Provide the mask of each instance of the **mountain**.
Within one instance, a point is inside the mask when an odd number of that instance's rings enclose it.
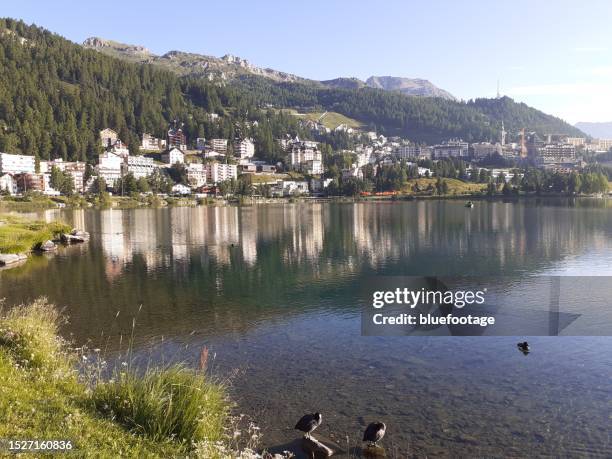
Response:
[[[509,135],[509,140],[517,140],[519,131],[524,128],[528,131],[535,131],[542,136],[551,133],[565,134],[575,136],[584,135],[581,131],[560,119],[506,97],[495,99],[478,99],[466,102],[461,102],[440,98],[406,96],[400,92],[363,87],[354,88],[343,81],[335,87],[325,87],[295,83],[276,83],[264,78],[253,76],[244,76],[229,85],[245,91],[261,105],[277,107],[290,107],[303,111],[327,111],[340,113],[360,122],[368,129],[374,129],[387,135],[401,135],[418,142],[435,143],[458,136],[469,142],[499,140],[502,120]]]
[[[456,100],[456,98],[448,92],[437,87],[427,80],[423,79],[416,79],[387,76],[372,76],[367,79],[365,83],[368,87],[392,91],[398,91],[405,95],[416,96],[438,97],[451,100]]]
[[[392,91],[398,91],[406,95],[430,97],[438,97],[455,100],[451,94],[437,87],[427,80],[392,77],[371,77],[364,82],[356,78],[337,78],[332,80],[320,81],[304,78],[288,73],[268,68],[257,67],[245,59],[228,54],[220,58],[204,55],[179,51],[170,51],[160,56],[152,53],[143,46],[126,44],[98,37],[89,37],[81,44],[86,48],[93,49],[102,53],[134,62],[151,64],[159,66],[175,72],[182,76],[198,76],[207,78],[212,81],[228,81],[247,75],[253,75],[265,77],[277,82],[300,82],[304,84],[320,85],[331,88],[352,89],[358,89],[365,86]]]
[[[300,112],[334,112],[357,121],[367,129],[375,129],[388,135],[402,135],[416,142],[436,143],[454,137],[460,137],[467,141],[497,140],[502,119],[512,140],[519,129],[534,130],[543,135],[550,133],[585,134],[561,120],[507,98],[459,102],[441,98],[408,96],[396,91],[371,88],[354,79],[339,79],[323,83],[273,71],[253,71],[245,61],[230,56],[214,61],[214,65],[225,66],[226,80],[220,81],[179,62],[191,63],[203,57],[176,52],[156,57],[146,48],[99,39],[88,40],[87,47],[80,46],[44,29],[11,19],[0,19],[0,151],[30,154],[42,159],[58,158],[94,161],[100,149],[98,131],[110,126],[131,149],[138,150],[140,136],[146,131],[161,138],[172,120],[181,120],[190,143],[197,137],[233,139],[237,136],[254,137],[257,149],[269,159],[278,160],[283,156],[274,140],[287,134],[311,139],[314,135],[300,124],[300,118],[278,108],[294,108]],[[337,148],[346,148],[347,141],[336,133],[317,138]],[[209,113],[216,113],[220,116],[215,122]],[[154,60],[165,64],[150,65],[149,61]]]
[[[326,80],[319,82],[323,85],[329,88],[342,89],[359,89],[364,87],[367,85],[362,80],[355,78],[351,78],[341,77],[334,79],[330,80]]]
[[[262,76],[272,80],[282,82],[307,81],[306,79],[287,73],[266,68],[262,68],[252,65],[249,61],[233,55],[227,54],[220,58],[204,55],[179,51],[170,51],[160,56],[152,53],[146,48],[142,46],[125,44],[97,37],[89,37],[83,43],[83,47],[95,50],[108,55],[138,63],[151,64],[173,71],[183,76],[192,75],[204,77],[213,80],[226,81],[247,74]]]
[[[590,136],[601,139],[612,139],[612,122],[578,122],[574,126]]]

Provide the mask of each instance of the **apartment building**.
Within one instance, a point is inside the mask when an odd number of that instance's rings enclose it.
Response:
[[[206,179],[207,183],[211,183],[215,184],[227,180],[232,179],[237,179],[237,166],[232,164],[226,164],[214,162],[216,163],[212,163],[206,164]]]
[[[4,153],[0,153],[0,175],[8,174],[30,173],[34,173],[36,168],[35,165],[35,160],[34,156]]]

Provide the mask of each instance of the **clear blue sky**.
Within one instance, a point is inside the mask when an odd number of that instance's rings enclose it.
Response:
[[[55,0],[51,2],[21,0],[4,3],[0,14],[43,26],[75,42],[79,42],[92,35],[145,46],[159,54],[175,49],[218,56],[229,53],[244,57],[256,65],[278,69],[314,79],[329,79],[341,76],[354,76],[364,79],[371,75],[387,75],[425,78],[463,99],[495,95],[498,78],[502,93],[573,122],[580,121],[612,121],[612,0],[516,0],[501,2],[489,0],[367,1],[208,1],[77,1]]]

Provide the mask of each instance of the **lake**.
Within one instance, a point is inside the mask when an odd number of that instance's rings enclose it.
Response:
[[[52,210],[30,215],[49,220],[59,218],[92,234],[89,244],[63,248],[55,255],[36,256],[21,267],[0,272],[0,295],[11,306],[43,295],[63,309],[69,320],[62,332],[77,344],[103,348],[110,357],[127,344],[134,324],[134,348],[141,362],[185,361],[196,367],[202,347],[209,347],[211,372],[227,380],[240,412],[254,418],[264,433],[264,447],[284,445],[298,436],[292,427],[304,412],[323,412],[323,423],[317,432],[342,444],[359,445],[364,426],[379,419],[389,426],[383,444],[397,457],[450,456],[484,457],[533,456],[612,457],[610,433],[612,406],[612,337],[530,337],[532,352],[526,357],[515,348],[518,337],[453,337],[447,336],[361,337],[362,285],[374,276],[498,276],[518,284],[543,275],[612,276],[612,203],[606,200],[531,199],[514,202],[476,201],[474,209],[466,209],[461,201],[272,204],[248,207],[213,207],[118,210]],[[612,323],[612,308],[600,311],[604,322]],[[588,306],[589,290],[579,294]]]

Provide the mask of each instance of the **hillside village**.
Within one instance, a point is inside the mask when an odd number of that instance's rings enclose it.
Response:
[[[315,135],[341,131],[354,141],[354,148],[335,152],[325,159],[319,141],[287,136],[276,140],[286,154],[284,160],[272,165],[258,158],[260,153],[251,138],[223,139],[187,139],[179,123],[174,121],[163,139],[143,132],[139,152],[130,151],[114,129],[107,128],[99,132],[101,152],[95,165],[61,160],[37,161],[35,157],[7,152],[0,153],[0,190],[13,196],[36,191],[48,196],[109,192],[118,195],[134,193],[157,193],[165,195],[226,196],[236,193],[267,197],[351,195],[399,191],[392,188],[383,190],[371,185],[385,168],[399,168],[405,171],[406,178],[455,177],[483,182],[508,182],[516,176],[512,183],[517,184],[522,175],[518,166],[527,164],[558,174],[569,174],[585,168],[584,155],[607,152],[612,146],[612,139],[590,140],[583,138],[550,135],[542,140],[536,133],[518,132],[519,142],[506,142],[507,134],[502,125],[497,143],[484,142],[468,144],[460,139],[451,139],[436,145],[415,144],[404,138],[379,135],[375,132],[364,132],[341,123],[333,130],[317,121],[301,120],[302,124]],[[351,192],[342,192],[345,183],[352,183]],[[454,171],[439,167],[441,163],[449,163]],[[511,163],[515,167],[502,167]]]

